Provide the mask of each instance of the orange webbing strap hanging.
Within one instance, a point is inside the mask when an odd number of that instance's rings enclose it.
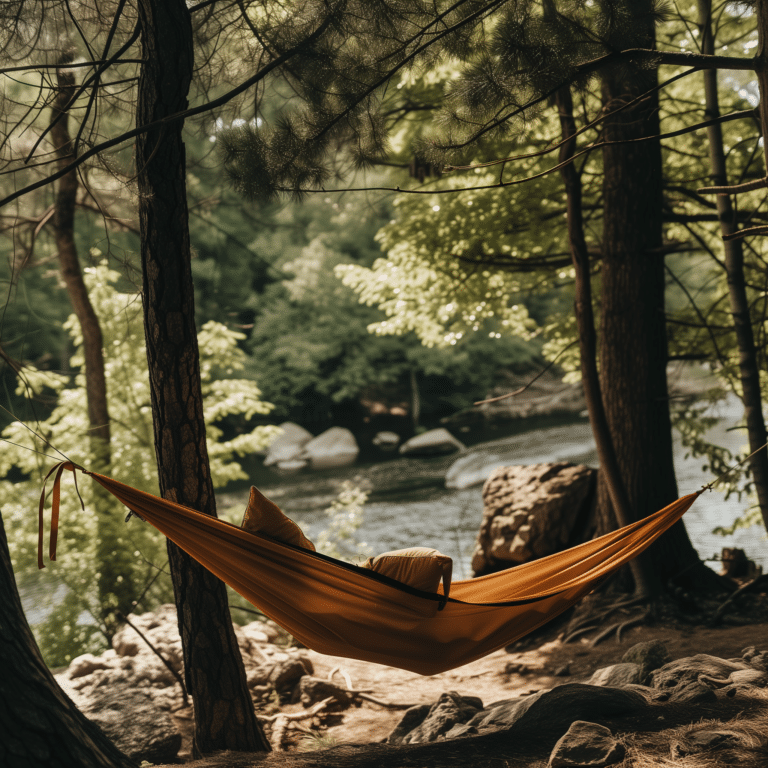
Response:
[[[60,493],[61,477],[64,469],[72,471],[76,490],[82,509],[85,509],[83,500],[77,486],[76,469],[86,472],[83,468],[69,461],[65,461],[55,465],[48,473],[44,479],[39,505],[38,563],[38,568],[42,570],[45,566],[43,560],[43,553],[44,508],[46,495],[46,484],[51,475],[56,471],[52,491],[52,505],[51,528],[49,546],[49,560],[56,561],[56,552],[59,522],[60,504]]]

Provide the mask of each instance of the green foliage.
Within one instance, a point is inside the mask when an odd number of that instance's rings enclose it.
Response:
[[[103,500],[94,491],[94,484],[87,480],[79,486],[86,507],[83,512],[71,487],[62,494],[61,527],[55,575],[68,589],[64,602],[58,603],[40,631],[41,646],[49,665],[66,664],[73,655],[96,648],[105,641],[80,617],[88,614],[98,627],[105,606],[98,601],[110,600],[96,589],[102,565],[97,557],[99,538],[108,534],[115,539],[113,556],[126,562],[128,571],[116,577],[135,585],[135,599],[151,584],[139,607],[148,609],[172,596],[168,577],[156,578],[166,562],[165,540],[154,528],[134,520],[124,526],[121,513],[113,506],[102,508]],[[25,481],[0,480],[0,505],[10,533],[9,544],[16,573],[23,579],[37,568],[37,517],[34,513],[43,475],[52,461],[52,446],[86,468],[90,464],[85,384],[80,329],[74,315],[65,323],[75,351],[70,363],[78,372],[71,384],[65,375],[25,368],[25,383],[19,386],[19,393],[26,396],[46,390],[57,393],[57,404],[47,419],[32,426],[50,442],[46,449],[18,421],[11,424],[1,433],[8,442],[0,455],[0,476],[22,472]],[[102,327],[112,435],[111,450],[113,474],[148,492],[157,493],[149,385],[146,368],[141,301],[139,294],[121,293],[114,288],[119,275],[104,264],[86,271],[85,282]],[[202,328],[198,338],[212,477],[217,488],[232,480],[247,477],[234,457],[265,449],[278,430],[273,427],[257,427],[225,440],[220,424],[222,419],[237,417],[243,424],[253,416],[267,414],[271,406],[261,401],[259,390],[252,380],[232,377],[244,368],[245,355],[236,345],[243,337],[212,321]],[[47,451],[49,459],[24,448]]]

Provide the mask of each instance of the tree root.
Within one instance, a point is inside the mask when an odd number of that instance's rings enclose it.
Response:
[[[724,601],[720,604],[711,618],[708,623],[709,626],[717,626],[721,621],[723,616],[731,606],[737,597],[746,592],[756,587],[760,584],[768,583],[768,574],[763,574],[744,584],[735,591]]]
[[[335,700],[334,697],[329,697],[314,705],[313,707],[305,712],[290,714],[281,713],[270,716],[257,716],[259,721],[265,723],[272,723],[272,729],[270,739],[270,744],[274,752],[278,752],[282,751],[282,742],[289,723],[306,719],[313,717],[317,714],[331,702]]]

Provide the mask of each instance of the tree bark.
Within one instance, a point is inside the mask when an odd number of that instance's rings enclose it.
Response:
[[[756,451],[768,441],[762,407],[759,367],[745,283],[743,241],[738,239],[724,241],[724,250],[730,306],[739,354],[739,370],[750,452]],[[726,186],[728,182],[721,123],[716,123],[707,127],[712,182],[714,186]],[[768,451],[764,450],[752,455],[749,463],[764,525],[768,531]],[[705,98],[705,118],[709,120],[720,117],[717,70],[705,70],[703,74]],[[715,48],[711,19],[711,0],[698,0],[699,24],[702,53],[712,54]],[[716,195],[716,202],[722,236],[730,235],[738,230],[736,216],[729,194]],[[761,110],[765,100],[762,95],[768,96],[761,83]]]
[[[82,332],[89,431],[90,466],[96,471],[108,474],[111,461],[109,412],[101,327],[86,288],[75,241],[75,211],[79,184],[77,170],[71,170],[59,180],[54,209],[54,231],[61,273]],[[116,508],[109,495],[100,488],[94,492],[98,519],[98,543],[97,556],[100,563],[98,589],[105,634],[110,638],[119,625],[118,613],[130,613],[135,595],[131,576],[132,561],[120,539],[120,533],[115,514]],[[66,52],[61,56],[56,74],[57,87],[52,109],[53,126],[50,133],[59,169],[64,168],[72,161],[74,151],[69,131],[68,105],[76,89],[74,72],[65,68],[73,56]]]
[[[24,614],[13,573],[3,522],[0,515],[0,657],[3,667],[0,677],[0,765],[6,768],[136,768],[136,764],[116,748],[97,726],[87,719],[61,689],[43,660]]]
[[[589,255],[583,228],[581,180],[572,162],[561,169],[567,200],[567,220],[569,243],[575,274],[575,300],[574,309],[578,330],[582,383],[591,427],[596,445],[603,481],[620,525],[625,526],[632,522],[631,508],[620,472],[603,403],[597,364],[597,347],[593,308]],[[570,87],[564,87],[556,93],[555,101],[558,111],[563,142],[559,154],[560,164],[573,157],[576,144],[576,131]],[[650,594],[653,582],[646,559],[636,558],[629,563],[638,596]]]
[[[185,180],[185,154],[181,120],[140,136],[136,142],[143,277],[144,316],[157,459],[161,496],[216,516],[215,501],[208,462],[195,319]],[[269,745],[255,717],[237,641],[234,634],[224,584],[169,541],[168,550],[182,641],[187,688],[193,699],[195,712],[195,751],[202,754],[218,750],[269,751]],[[184,0],[140,0],[139,7],[144,61],[139,82],[137,126],[161,119],[186,108],[193,67],[193,41],[190,14]]]
[[[608,146],[604,148],[603,204],[604,208],[600,348],[600,385],[611,435],[633,519],[639,519],[677,499],[666,374],[667,356],[664,297],[665,283],[662,244],[662,166],[659,140]],[[701,564],[681,521],[647,551],[645,557],[654,580],[650,590],[659,591],[668,580]],[[639,104],[605,120],[603,136],[608,141],[632,139],[659,134],[658,99],[655,93]],[[602,95],[605,109],[614,108],[656,86],[656,71],[612,68],[603,74]],[[598,479],[598,502],[603,532],[613,527],[610,497],[605,475]],[[637,9],[635,33],[642,36],[642,48],[655,47],[653,24],[646,18],[651,6]]]

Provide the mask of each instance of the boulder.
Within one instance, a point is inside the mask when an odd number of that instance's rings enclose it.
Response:
[[[399,449],[401,454],[412,456],[428,456],[445,454],[467,449],[465,445],[444,428],[428,430],[407,440]]]
[[[579,683],[570,683],[523,698],[498,702],[474,717],[467,723],[480,729],[505,729],[514,728],[519,733],[539,727],[561,726],[567,729],[574,721],[589,717],[610,716],[637,713],[649,706],[647,699],[636,691],[595,686]]]
[[[464,697],[453,691],[441,695],[439,699],[426,712],[420,722],[415,722],[421,715],[421,709],[418,716],[414,713],[410,717],[411,722],[416,724],[401,736],[399,736],[410,710],[406,711],[406,715],[398,726],[388,738],[388,743],[425,743],[444,739],[446,734],[458,724],[463,724],[472,719],[483,707],[482,701],[476,697]]]
[[[354,463],[359,453],[359,448],[352,432],[346,428],[338,427],[332,427],[306,443],[297,459],[308,461],[312,469],[316,470],[347,466]]]
[[[474,576],[484,575],[560,551],[573,544],[578,537],[576,529],[592,504],[596,479],[596,470],[583,466],[561,463],[501,467],[493,471],[483,486],[484,511],[477,542],[472,561]]]
[[[614,738],[610,730],[604,726],[594,723],[579,720],[572,723],[568,730],[557,742],[550,756],[547,768],[602,768],[621,762],[625,756],[626,750],[623,744]]]
[[[673,661],[664,643],[658,640],[648,641],[649,642],[638,643],[627,650],[620,662],[637,664],[641,669],[639,682],[644,685],[650,680],[652,672],[668,663]]]
[[[297,458],[304,447],[313,437],[311,433],[299,425],[292,422],[285,422],[278,426],[283,431],[269,446],[264,462],[264,466],[271,466],[283,462],[289,462]]]

